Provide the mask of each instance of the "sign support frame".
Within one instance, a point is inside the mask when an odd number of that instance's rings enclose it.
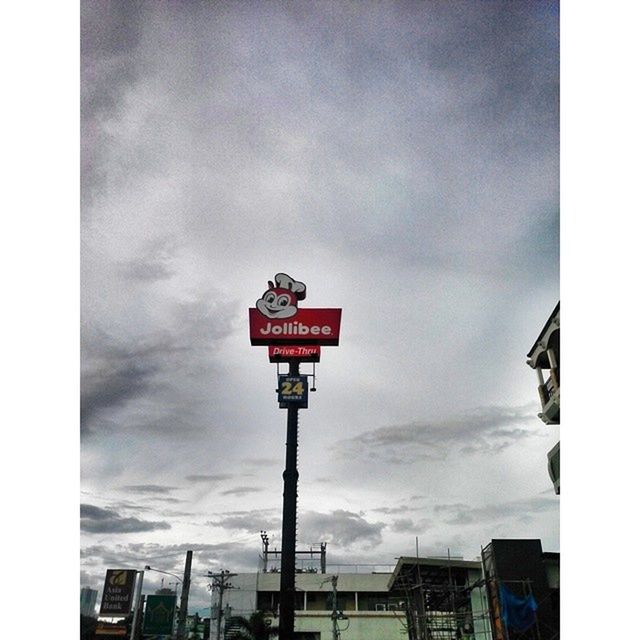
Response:
[[[144,577],[144,570],[137,572],[137,580],[134,598],[134,606],[135,606],[131,628],[130,640],[136,640],[137,636],[137,627],[141,618],[141,602],[142,588]]]

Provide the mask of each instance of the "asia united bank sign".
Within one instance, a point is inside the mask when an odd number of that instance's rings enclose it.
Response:
[[[301,345],[338,346],[342,310],[333,308],[298,308],[298,303],[306,298],[306,285],[283,273],[279,273],[268,284],[268,288],[257,301],[255,308],[249,309],[250,342],[255,346]]]

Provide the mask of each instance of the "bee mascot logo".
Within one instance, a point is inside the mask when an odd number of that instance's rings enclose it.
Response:
[[[268,289],[256,303],[256,308],[266,317],[272,319],[284,319],[293,317],[298,312],[298,302],[306,297],[306,285],[301,282],[298,282],[286,274],[279,273],[274,276],[275,285],[273,281],[268,281]]]

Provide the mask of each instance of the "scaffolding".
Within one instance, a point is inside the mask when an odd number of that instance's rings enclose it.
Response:
[[[406,594],[405,615],[408,640],[492,640],[492,636],[489,607],[487,602],[484,579],[470,580],[468,567],[462,566],[476,563],[452,561],[449,555],[440,559],[431,558],[427,559],[415,558],[413,564],[410,559],[405,559],[405,563],[395,580],[394,588]],[[480,569],[476,564],[476,572]]]
[[[503,624],[500,596],[500,586],[504,584],[515,596],[524,597],[533,595],[532,579],[508,580],[498,579],[489,559],[483,552],[483,562],[454,560],[449,555],[441,558],[402,558],[398,570],[394,576],[393,589],[404,593],[406,599],[403,609],[408,640],[549,640],[557,637],[537,614],[533,616],[533,624],[525,631],[519,632]]]

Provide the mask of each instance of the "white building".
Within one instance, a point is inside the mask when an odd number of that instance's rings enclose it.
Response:
[[[490,637],[489,623],[473,626],[487,608],[483,590],[473,586],[481,582],[482,570],[480,561],[471,561],[428,558],[400,558],[393,573],[296,573],[297,601],[295,615],[296,640],[334,640],[334,593],[332,577],[336,576],[336,612],[337,626],[342,640],[406,640],[417,632],[408,628],[418,619],[423,620],[430,615],[430,619],[442,638],[462,637],[483,640]],[[276,627],[278,623],[278,608],[280,585],[280,572],[258,572],[234,576],[230,582],[235,588],[224,591],[223,607],[229,617],[240,616],[247,618],[257,610],[264,611]],[[416,570],[431,592],[431,602],[444,594],[436,609],[416,611],[416,601],[430,602],[427,592],[422,592],[423,600],[418,599],[411,578]],[[464,631],[464,635],[455,635]]]

